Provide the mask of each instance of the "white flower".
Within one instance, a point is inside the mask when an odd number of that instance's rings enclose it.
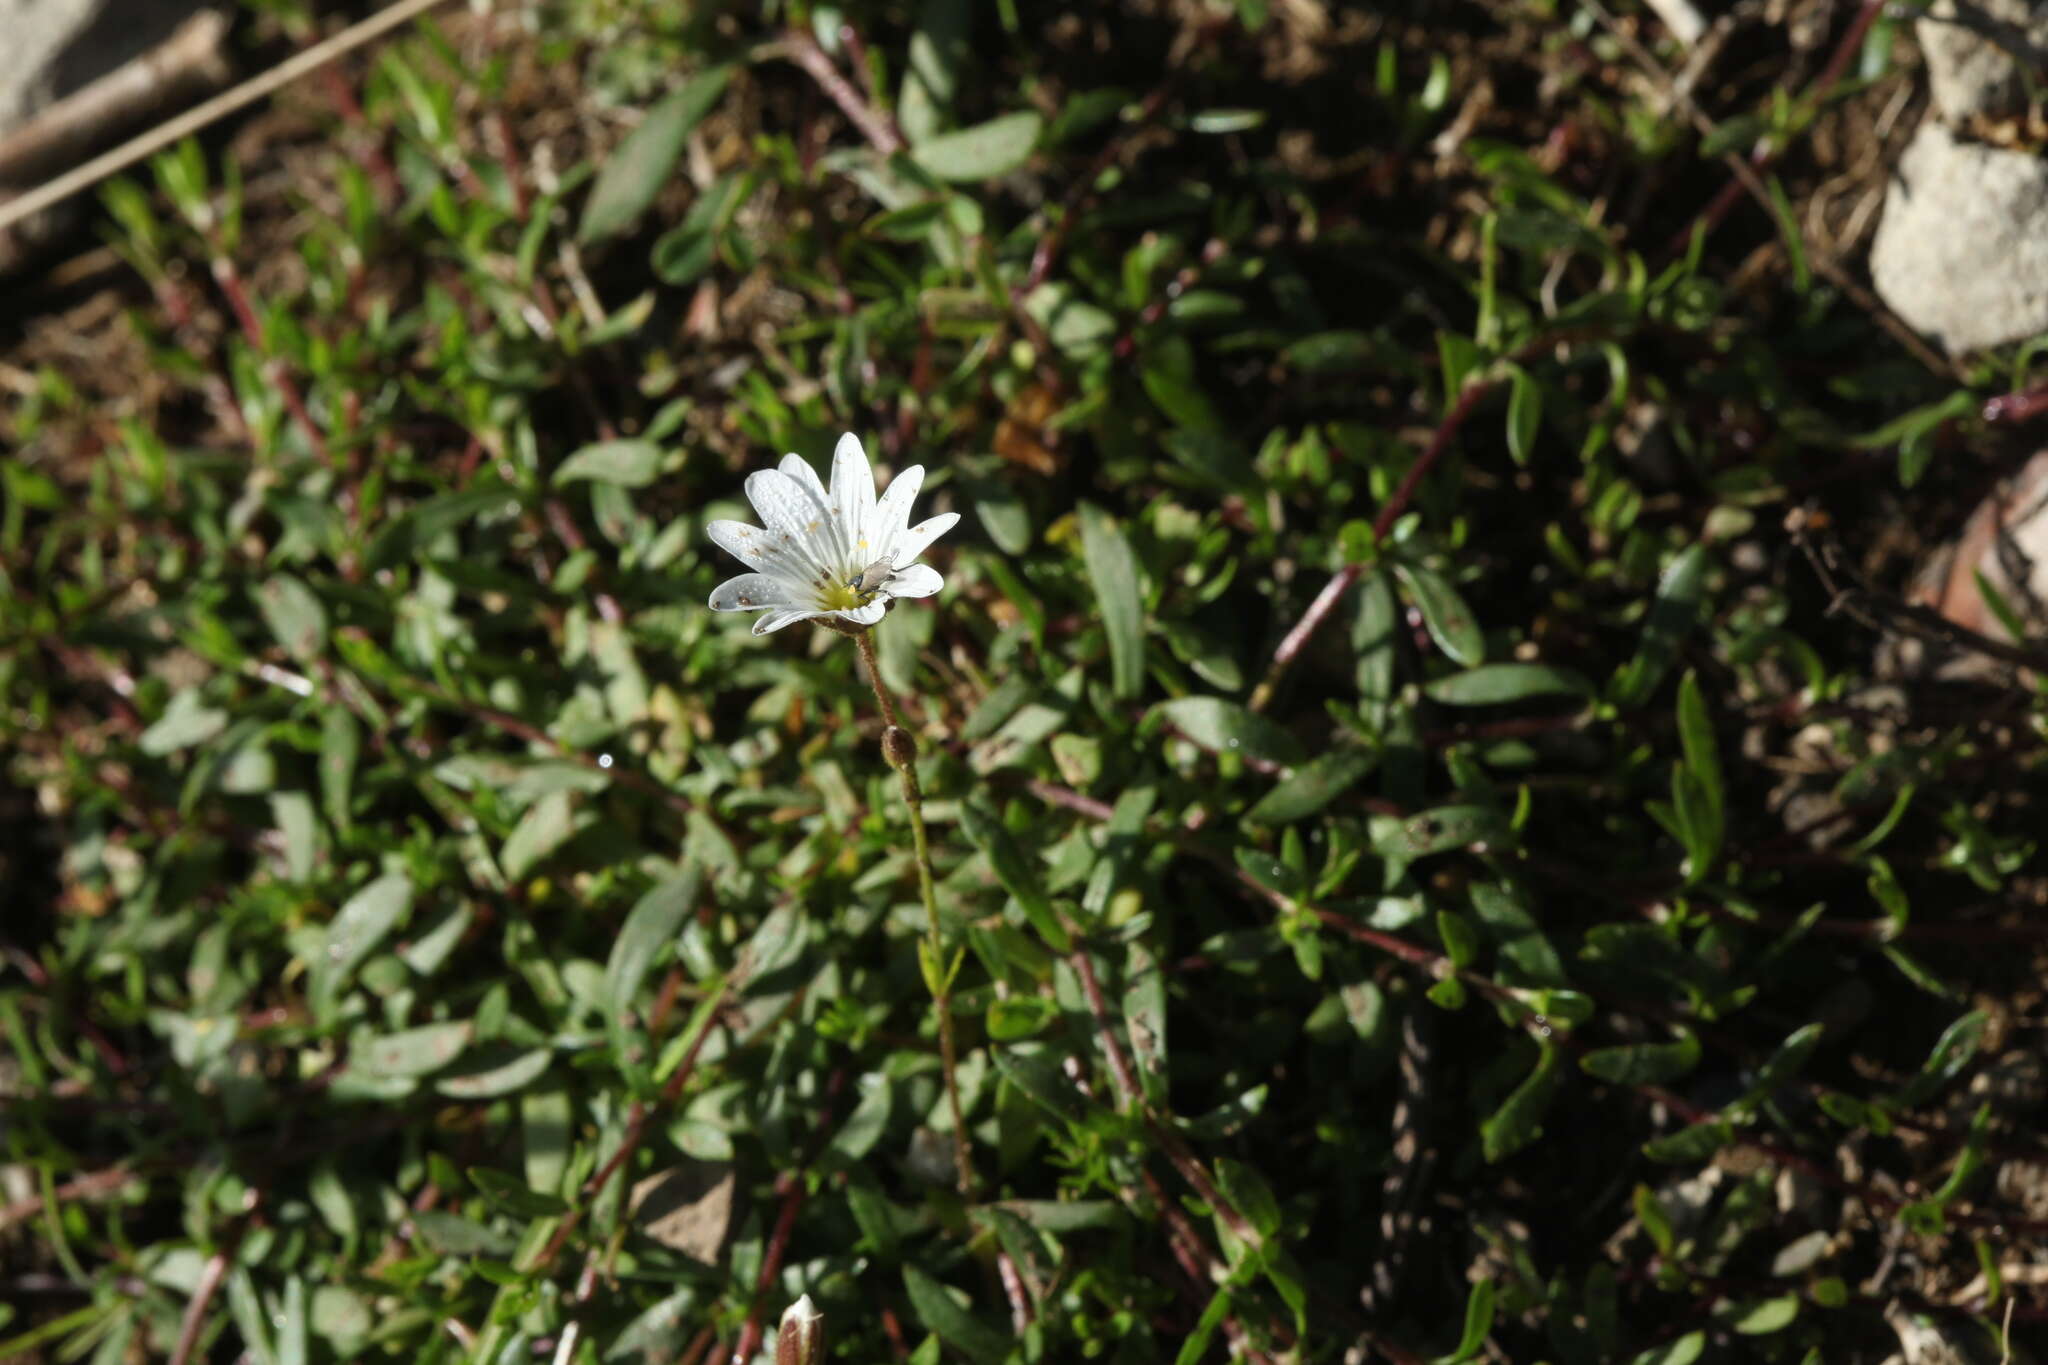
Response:
[[[909,527],[909,510],[924,478],[922,465],[900,471],[878,501],[870,466],[859,439],[849,432],[840,439],[834,454],[829,493],[805,459],[787,454],[776,469],[750,474],[744,489],[763,524],[759,528],[731,520],[715,520],[706,527],[710,539],[754,570],[718,585],[708,601],[714,611],[763,611],[752,630],[758,636],[804,619],[835,617],[866,627],[880,621],[892,599],[929,597],[940,590],[944,581],[934,569],[914,562],[936,538],[957,523],[959,514],[945,513]]]

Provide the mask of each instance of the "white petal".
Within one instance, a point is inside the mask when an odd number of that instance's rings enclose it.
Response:
[[[904,531],[893,546],[896,564],[907,565],[921,556],[933,541],[960,521],[960,514],[948,512],[928,519]]]
[[[883,592],[890,597],[905,598],[921,598],[935,595],[943,586],[943,580],[936,570],[924,564],[914,564],[899,571],[884,585]]]
[[[839,611],[837,615],[850,622],[865,626],[870,626],[880,621],[886,612],[888,604],[887,597],[879,597],[874,601],[861,607]]]
[[[793,585],[774,575],[751,573],[738,576],[720,584],[710,596],[709,607],[716,611],[757,610],[767,608],[791,608],[798,605],[790,590]]]
[[[706,524],[706,535],[712,542],[741,560],[750,568],[807,581],[807,577],[784,550],[780,542],[769,536],[760,528],[736,520],[720,519]]]
[[[832,503],[814,468],[796,453],[788,453],[778,464],[778,470],[805,489],[816,501],[819,507],[830,511]],[[836,518],[828,515],[822,532],[829,532],[832,545],[831,563],[835,566],[844,563],[849,556],[846,549],[847,538],[841,534]]]
[[[783,610],[770,612],[758,618],[753,624],[752,633],[757,636],[773,632],[793,623],[823,614],[818,612],[803,610]]]
[[[869,532],[876,501],[871,467],[858,436],[847,432],[839,441],[835,451],[831,474],[830,503],[844,538],[849,576],[873,558]]]
[[[826,491],[814,468],[800,456],[792,452],[784,456],[777,466],[779,471],[804,487],[815,496],[821,506],[830,506]]]
[[[922,465],[914,465],[898,472],[876,506],[868,530],[868,536],[872,544],[870,561],[891,558],[907,526],[911,504],[922,484],[924,473]]]
[[[840,578],[835,545],[827,526],[829,515],[801,483],[777,470],[762,470],[747,477],[745,491],[766,528],[757,537],[770,543],[778,559],[778,567],[787,565],[789,573],[837,582]]]

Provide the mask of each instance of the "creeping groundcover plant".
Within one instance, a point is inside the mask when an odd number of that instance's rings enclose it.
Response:
[[[746,479],[745,491],[763,524],[759,528],[731,520],[713,520],[706,528],[710,539],[752,569],[717,586],[708,602],[713,611],[762,611],[752,630],[758,636],[808,618],[855,638],[884,722],[881,745],[884,757],[898,773],[910,821],[927,929],[919,951],[923,977],[932,995],[950,1112],[957,1180],[963,1194],[972,1191],[972,1173],[956,1076],[950,988],[962,961],[962,949],[946,955],[936,902],[933,867],[915,762],[917,747],[884,683],[868,628],[880,622],[894,599],[931,597],[944,583],[935,569],[915,562],[934,541],[959,521],[958,513],[945,513],[910,526],[909,511],[924,478],[922,465],[901,470],[878,499],[868,458],[857,435],[845,433],[836,446],[828,489],[803,457],[787,453],[776,469],[757,471]]]

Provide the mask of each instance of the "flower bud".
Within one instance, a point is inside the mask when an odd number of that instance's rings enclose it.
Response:
[[[906,729],[892,725],[885,728],[882,738],[882,746],[885,757],[894,767],[903,768],[913,763],[917,756],[917,746],[914,738]]]
[[[778,1330],[775,1355],[776,1365],[822,1365],[824,1358],[823,1316],[805,1293],[783,1313]]]

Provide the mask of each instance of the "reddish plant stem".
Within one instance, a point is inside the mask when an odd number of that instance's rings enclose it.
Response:
[[[885,158],[904,150],[904,137],[893,119],[875,108],[842,74],[811,33],[799,28],[790,28],[778,46],[779,53],[803,68],[840,109],[869,143]]]
[[[1410,466],[1372,524],[1376,541],[1383,542],[1400,516],[1405,512],[1421,482],[1449,448],[1455,436],[1483,399],[1501,384],[1501,379],[1469,381],[1433,434],[1430,443]],[[1366,566],[1348,563],[1335,575],[1277,647],[1266,676],[1252,694],[1249,707],[1256,712],[1268,705],[1281,678],[1362,574]]]
[[[833,1110],[847,1078],[843,1068],[834,1070],[828,1079],[808,1148],[797,1168],[783,1171],[777,1178],[776,1191],[782,1202],[756,1278],[749,1311],[730,1359],[734,1365],[751,1365],[763,1339],[763,1309],[768,1291],[780,1273],[789,1248],[795,1220],[807,1196],[803,1171],[818,1158],[833,1128]]]
[[[205,1263],[181,1323],[179,1334],[169,1360],[169,1365],[186,1365],[191,1360],[206,1321],[210,1305],[225,1278],[229,1263],[242,1236],[239,1223]]]
[[[591,1204],[601,1195],[613,1176],[631,1159],[643,1138],[650,1111],[645,1102],[635,1101],[629,1113],[626,1128],[618,1148],[584,1186],[584,1201],[564,1216],[535,1264],[544,1267],[550,1265],[580,1223]],[[708,1020],[662,1088],[658,1104],[664,1110],[674,1105],[692,1074],[703,1046],[712,1033],[714,1025]],[[729,977],[719,983],[713,999],[720,1004],[732,988],[733,980]],[[719,1004],[714,1004],[711,1012],[714,1016]]]
[[[1306,908],[1328,929],[1381,952],[1437,980],[1456,976],[1468,988],[1493,1003],[1506,1005],[1523,1016],[1523,1028],[1540,1042],[1577,1056],[1587,1046],[1535,1017],[1517,995],[1476,970],[1457,967],[1447,956],[1355,921],[1335,911],[1294,900],[1262,886],[1221,853],[1189,838],[1170,838],[1179,851],[1202,860],[1225,872],[1253,898],[1288,912]],[[1857,1197],[1881,1213],[1893,1213],[1907,1201],[1882,1193],[1863,1181],[1852,1180],[1787,1147],[1753,1135],[1737,1133],[1731,1141],[1798,1170],[1835,1189]],[[2048,1220],[2021,1219],[1950,1208],[1947,1216],[1957,1224],[1994,1230],[2003,1237],[2048,1235]],[[1716,1116],[1657,1086],[1616,1086],[1639,1101],[1661,1105],[1691,1126],[1714,1120]],[[1047,783],[1033,781],[1027,788],[1047,801],[1085,814],[1102,803]]]
[[[1884,9],[1885,0],[1864,0],[1843,38],[1818,76],[1806,88],[1804,95],[1818,97],[1834,85]],[[1742,198],[1747,189],[1741,176],[1735,176],[1728,181],[1698,216],[1667,243],[1666,255],[1681,255],[1689,249],[1696,231],[1708,236]],[[1775,162],[1785,149],[1772,149],[1766,142],[1759,142],[1748,158],[1750,168],[1759,172]]]
[[[294,420],[300,427],[314,456],[324,463],[328,455],[325,437],[313,420],[296,381],[278,358],[269,351],[259,322],[238,269],[215,243],[211,270],[246,340],[263,362],[265,378],[274,385]]]

